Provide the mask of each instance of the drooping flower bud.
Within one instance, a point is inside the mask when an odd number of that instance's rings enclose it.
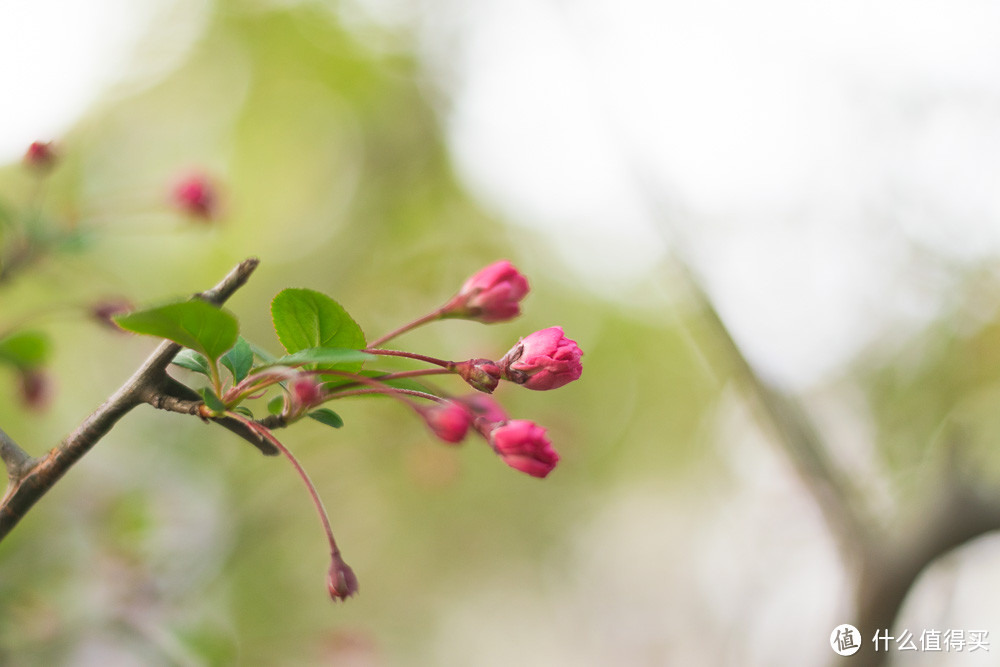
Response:
[[[52,397],[52,383],[48,374],[40,368],[34,367],[22,367],[19,372],[19,386],[22,403],[29,409],[42,410],[48,406]]]
[[[298,415],[310,408],[322,402],[323,398],[322,385],[312,376],[300,372],[289,384],[289,408],[288,412],[292,415]]]
[[[463,440],[474,417],[467,407],[457,401],[448,401],[427,407],[418,405],[417,409],[426,422],[428,426],[435,435],[442,440],[449,443],[458,443]]]
[[[494,424],[506,421],[508,417],[501,405],[494,399],[490,396],[480,393],[463,396],[459,400],[468,407],[475,417],[488,424]]]
[[[132,310],[133,306],[131,302],[123,298],[110,298],[92,304],[88,309],[89,316],[98,323],[110,329],[120,332],[125,331],[117,325],[113,319],[114,316],[126,313]]]
[[[24,164],[40,171],[46,171],[54,166],[56,161],[56,155],[52,142],[34,141],[28,148],[23,158]]]
[[[532,390],[548,390],[560,387],[579,378],[582,373],[581,357],[583,353],[576,342],[566,337],[561,327],[555,326],[535,332],[522,339],[498,362],[504,378]]]
[[[469,385],[481,392],[492,393],[496,388],[501,377],[501,370],[495,361],[484,359],[471,359],[467,361],[456,363],[452,366],[452,370],[465,380]]]
[[[538,478],[544,478],[551,472],[559,461],[559,457],[547,437],[545,429],[528,420],[511,420],[493,429],[489,434],[488,438],[492,447],[508,466]]]
[[[520,314],[520,301],[525,297],[529,290],[527,279],[507,260],[501,260],[482,269],[467,280],[456,295],[444,306],[443,315],[450,317],[460,317],[477,320],[486,323],[500,322],[512,319]]]
[[[218,212],[218,193],[217,188],[207,176],[201,173],[192,173],[177,181],[172,192],[172,201],[176,207],[191,217],[205,221],[214,219]]]
[[[330,596],[334,601],[344,600],[356,594],[359,589],[358,580],[351,567],[344,562],[338,549],[332,555],[330,568],[328,572],[327,583]]]

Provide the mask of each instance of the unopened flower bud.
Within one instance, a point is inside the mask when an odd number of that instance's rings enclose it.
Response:
[[[127,299],[119,298],[111,298],[92,304],[88,310],[89,314],[93,320],[106,327],[119,332],[124,332],[113,319],[114,316],[126,313],[132,310],[133,306]]]
[[[485,323],[502,322],[520,315],[520,301],[525,297],[529,290],[527,279],[507,260],[501,260],[482,269],[467,280],[459,291],[445,306],[443,310],[446,316],[474,319]]]
[[[498,385],[501,375],[501,370],[497,363],[487,359],[473,359],[454,364],[452,369],[470,385],[479,391],[487,393],[492,393]]]
[[[506,421],[508,417],[506,413],[498,402],[490,396],[480,393],[465,396],[459,399],[473,414],[477,418],[488,424],[494,424]]]
[[[305,410],[322,402],[323,396],[322,388],[320,384],[313,376],[305,374],[298,374],[290,383],[289,391],[290,393],[290,413],[297,414]]]
[[[544,478],[551,472],[559,461],[559,457],[547,437],[545,429],[528,420],[511,420],[491,430],[488,437],[492,447],[508,466],[538,478]]]
[[[172,195],[173,205],[193,218],[207,221],[215,218],[218,212],[218,195],[217,188],[208,177],[200,173],[195,173],[187,176],[178,181],[173,188]]]
[[[579,378],[582,373],[581,357],[583,353],[576,342],[566,337],[561,327],[555,326],[535,332],[522,339],[498,362],[504,378],[532,390],[544,390],[555,389]]]
[[[56,154],[52,142],[35,141],[29,146],[23,158],[24,164],[41,171],[47,170],[53,167],[56,161]]]
[[[428,407],[418,407],[418,411],[434,434],[443,441],[450,443],[457,443],[463,440],[472,421],[473,415],[463,404],[453,401],[449,401]]]
[[[32,367],[25,367],[20,369],[19,382],[20,395],[23,403],[27,408],[35,410],[42,410],[48,406],[52,395],[52,383],[48,374],[43,369]]]
[[[359,589],[358,580],[351,567],[344,562],[338,550],[333,553],[327,580],[328,590],[331,598],[335,601],[343,600],[356,594]]]

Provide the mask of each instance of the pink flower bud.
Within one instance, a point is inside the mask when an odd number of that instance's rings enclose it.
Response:
[[[566,337],[561,327],[555,326],[535,332],[524,338],[507,353],[499,363],[504,378],[533,390],[544,390],[555,389],[579,378],[582,373],[581,357],[583,353],[576,342]]]
[[[20,391],[22,402],[27,408],[35,410],[44,410],[50,402],[52,395],[52,382],[47,373],[39,368],[25,367],[20,369]]]
[[[330,567],[327,579],[328,590],[331,598],[335,601],[343,600],[356,594],[359,589],[358,580],[351,567],[344,562],[338,550],[333,553]]]
[[[124,332],[114,321],[113,317],[117,315],[126,313],[132,310],[133,306],[127,299],[121,298],[111,298],[93,304],[88,308],[89,315],[98,323],[106,327],[119,332]]]
[[[24,164],[40,170],[47,170],[54,166],[56,159],[56,154],[53,148],[52,142],[46,142],[36,141],[29,146],[23,158]]]
[[[323,396],[321,385],[312,376],[305,374],[298,374],[290,384],[290,395],[293,413],[298,413],[322,402]]]
[[[472,421],[473,416],[465,406],[455,401],[449,401],[445,403],[440,403],[430,407],[418,407],[418,411],[425,420],[428,426],[437,437],[448,443],[457,443],[463,440]]]
[[[553,470],[559,460],[558,456],[547,437],[545,429],[528,420],[511,420],[493,429],[489,434],[489,441],[494,450],[499,454],[506,464],[513,468],[539,478],[544,478]]]
[[[494,424],[506,421],[508,417],[506,413],[498,402],[490,396],[481,393],[477,393],[459,399],[473,414],[477,418],[488,424]]]
[[[496,388],[501,377],[501,369],[494,361],[486,359],[473,359],[457,363],[451,368],[470,385],[479,391],[491,394]]]
[[[206,221],[215,218],[218,212],[218,195],[216,186],[204,174],[196,173],[187,176],[178,181],[175,185],[172,192],[172,199],[175,206],[192,217]]]
[[[506,321],[520,315],[520,302],[529,291],[527,279],[507,260],[501,260],[482,269],[467,280],[458,293],[444,306],[444,311],[447,316],[473,319],[486,323]]]

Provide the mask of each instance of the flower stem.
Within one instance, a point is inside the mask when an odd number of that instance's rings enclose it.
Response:
[[[434,311],[382,336],[369,344],[365,351],[372,352],[378,347],[386,342],[422,325],[443,318],[446,309],[442,307]]]
[[[454,362],[444,360],[415,353],[396,350],[366,349],[364,351],[370,354],[389,356],[394,356],[412,359],[436,365],[451,371],[455,366]]]

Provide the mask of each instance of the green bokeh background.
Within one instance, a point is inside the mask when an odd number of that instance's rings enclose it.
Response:
[[[538,394],[503,386],[497,395],[512,414],[546,424],[563,462],[544,483],[513,472],[475,438],[456,448],[441,445],[405,408],[385,400],[345,402],[337,407],[347,423],[341,431],[306,422],[279,434],[305,464],[325,500],[346,558],[361,580],[361,595],[341,606],[331,604],[325,589],[327,558],[322,532],[299,482],[284,461],[266,458],[224,430],[148,408],[135,410],[43,500],[0,547],[0,664],[83,665],[95,654],[126,664],[454,664],[579,664],[602,664],[586,647],[600,631],[622,632],[601,610],[617,572],[579,582],[573,558],[616,550],[591,530],[609,499],[632,493],[671,498],[678,514],[713,500],[728,481],[716,423],[734,399],[726,367],[697,312],[682,298],[661,309],[600,297],[577,287],[549,257],[543,235],[498,222],[466,195],[452,170],[428,89],[404,43],[368,48],[363,33],[347,32],[332,12],[309,4],[283,9],[219,2],[205,34],[178,70],[108,98],[59,143],[61,161],[39,200],[34,177],[18,164],[0,170],[0,192],[8,208],[28,209],[40,200],[45,218],[83,231],[81,247],[50,252],[15,280],[0,286],[0,324],[6,329],[27,321],[53,337],[56,395],[44,413],[22,409],[12,372],[0,369],[0,424],[35,455],[54,445],[123,381],[155,345],[148,339],[114,334],[89,322],[79,307],[114,293],[144,304],[205,289],[247,255],[263,262],[249,284],[229,302],[247,338],[277,351],[267,305],[276,292],[289,285],[317,289],[339,300],[372,338],[437,306],[472,272],[498,258],[510,258],[529,276],[533,288],[521,319],[493,326],[447,321],[405,336],[407,349],[454,359],[501,355],[520,335],[559,323],[585,350],[583,379],[556,392]],[[891,490],[904,504],[932,472],[943,427],[960,422],[980,474],[995,476],[1000,325],[996,321],[996,273],[988,267],[969,267],[968,292],[941,321],[894,347],[874,350],[836,381],[855,393],[877,436]],[[591,663],[511,635],[508,655],[467,655],[467,635],[495,624],[488,600],[524,599],[525,614],[567,636],[565,608],[592,607],[578,649]],[[191,167],[214,175],[224,196],[221,220],[209,224],[186,219],[168,206],[169,184]],[[671,646],[642,640],[635,664],[670,664]],[[645,526],[650,535],[682,545],[688,537],[665,522]],[[666,266],[649,284],[662,286],[677,275]],[[690,600],[661,600],[663,607],[683,610]],[[651,605],[646,621],[655,626],[662,607]],[[633,554],[619,553],[609,568],[629,562]],[[630,647],[627,633],[608,642]]]

